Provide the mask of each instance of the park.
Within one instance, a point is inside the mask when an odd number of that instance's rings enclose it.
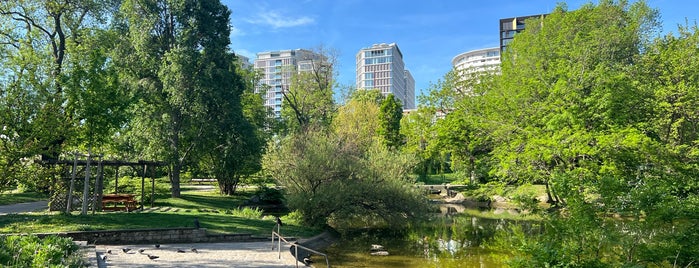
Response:
[[[231,17],[239,16],[218,0],[28,1],[0,1],[0,207],[0,266],[31,267],[110,267],[188,266],[217,267],[233,264],[267,267],[433,267],[693,267],[699,264],[699,42],[699,26],[689,21],[668,32],[659,30],[661,12],[642,1],[602,0],[571,10],[562,2],[545,15],[532,17],[502,53],[497,71],[482,73],[453,69],[426,88],[417,110],[406,110],[396,95],[339,84],[337,53],[325,45],[308,49],[321,57],[306,59],[303,72],[270,66],[290,83],[278,97],[282,109],[277,113],[265,106],[261,87],[264,75],[231,49]]]

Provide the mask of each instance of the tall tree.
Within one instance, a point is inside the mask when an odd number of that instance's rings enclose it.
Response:
[[[228,129],[241,117],[240,98],[242,87],[234,72],[232,55],[228,51],[230,29],[229,22],[230,11],[217,0],[194,1],[158,0],[126,0],[122,5],[121,9],[127,31],[126,35],[132,47],[131,52],[122,56],[122,64],[129,67],[127,72],[131,77],[132,86],[142,100],[137,110],[138,119],[132,125],[148,155],[166,160],[169,164],[172,196],[177,198],[180,194],[180,174],[183,167],[193,162],[191,156],[199,154],[210,138],[227,140],[227,147],[233,144],[224,129]]]
[[[493,88],[481,97],[486,105],[482,123],[487,125],[493,138],[493,155],[497,162],[495,175],[510,181],[544,182],[556,209],[546,212],[546,227],[540,235],[522,240],[510,234],[503,245],[517,253],[512,266],[538,267],[547,266],[614,267],[648,265],[664,265],[687,266],[698,261],[696,257],[699,247],[682,242],[697,237],[697,220],[695,216],[697,205],[696,184],[689,174],[697,174],[696,155],[686,154],[694,151],[696,113],[694,88],[697,44],[692,34],[681,34],[682,39],[668,38],[650,46],[646,37],[653,33],[652,27],[657,25],[657,12],[641,2],[629,4],[625,1],[600,1],[599,5],[588,4],[575,11],[566,11],[563,5],[542,20],[527,21],[527,30],[517,36],[503,55],[502,74]],[[612,215],[626,217],[629,221],[613,220]]]
[[[293,132],[298,131],[303,131],[312,125],[328,126],[335,111],[335,106],[333,98],[333,90],[335,86],[336,70],[335,71],[336,57],[333,52],[321,47],[306,55],[299,61],[300,69],[295,69],[291,79],[291,84],[288,91],[283,91],[282,114],[282,118],[286,123],[287,129]]]
[[[240,88],[233,90],[224,90],[218,91],[219,95],[210,97],[218,99],[213,109],[227,111],[218,113],[216,117],[212,119],[209,126],[215,126],[208,136],[210,140],[204,148],[205,153],[204,160],[218,182],[220,193],[226,195],[233,195],[241,181],[242,177],[251,175],[261,170],[261,159],[265,143],[269,136],[267,130],[269,117],[261,95],[254,92],[255,86],[259,81],[260,75],[251,69],[244,69],[238,64],[232,64],[230,72],[237,74],[233,84]]]
[[[73,140],[75,127],[83,123],[85,113],[77,114],[69,106],[90,90],[100,91],[88,82],[70,83],[69,79],[88,79],[99,80],[103,73],[91,73],[82,76],[84,70],[78,66],[87,66],[91,60],[82,56],[80,48],[93,44],[96,34],[106,28],[106,20],[112,13],[114,1],[6,1],[0,2],[0,53],[2,53],[0,82],[2,88],[0,94],[3,103],[0,121],[3,152],[0,155],[3,170],[13,170],[12,166],[17,165],[20,159],[39,154],[56,159],[69,143],[78,143]],[[106,109],[111,106],[107,103],[102,103]]]
[[[379,127],[377,131],[379,135],[383,140],[384,143],[387,147],[397,149],[404,143],[404,139],[400,132],[400,123],[403,113],[402,105],[398,99],[392,94],[388,94],[381,104],[379,112]]]
[[[338,108],[337,114],[333,120],[332,126],[334,131],[340,137],[353,141],[353,144],[357,145],[359,150],[363,151],[367,151],[377,137],[379,106],[380,100],[382,96],[378,90],[360,90],[354,92],[350,100]]]

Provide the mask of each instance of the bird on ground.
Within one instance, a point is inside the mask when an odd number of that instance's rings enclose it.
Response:
[[[310,266],[311,262],[312,264],[313,262],[310,258],[310,256],[307,256],[302,259],[304,264],[307,266]]]
[[[182,249],[177,249],[177,253],[185,253],[186,251]]]
[[[276,224],[280,226],[284,225],[283,224],[280,218],[277,216],[276,219]]]
[[[145,250],[146,249],[142,248],[137,251],[142,254],[143,254],[143,253]]]
[[[155,248],[160,248],[160,244],[155,244]]]
[[[191,248],[191,251],[195,253],[198,253],[198,250],[195,248]]]
[[[106,261],[107,259],[107,255],[101,255],[100,259],[103,261]]]
[[[147,255],[149,259],[154,260],[158,258],[159,258],[159,256],[151,255]]]
[[[122,248],[122,251],[125,253],[127,253],[132,249],[128,248]]]
[[[107,250],[107,253],[109,254],[113,254],[111,249]]]

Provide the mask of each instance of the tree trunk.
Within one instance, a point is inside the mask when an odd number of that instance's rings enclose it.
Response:
[[[171,195],[172,197],[179,198],[181,194],[180,193],[180,182],[181,164],[179,163],[175,163],[177,164],[172,165],[171,180]]]
[[[240,179],[237,178],[233,179],[218,179],[218,182],[220,193],[224,195],[228,195],[229,196],[234,194],[237,188],[238,182],[239,184],[239,180]]]

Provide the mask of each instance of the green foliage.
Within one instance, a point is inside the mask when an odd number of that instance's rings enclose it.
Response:
[[[379,126],[379,106],[375,101],[375,97],[368,93],[357,94],[356,92],[349,101],[339,108],[337,114],[333,120],[332,127],[334,131],[340,136],[352,141],[360,148],[357,149],[363,151],[368,149],[377,137],[377,130]],[[359,92],[364,92],[364,90],[360,90]]]
[[[28,235],[24,236],[0,236],[0,265],[4,266],[19,267],[83,267],[86,265],[82,259],[82,257],[78,250],[79,248],[70,238],[66,238],[55,236],[48,236],[44,238],[39,238],[34,235]]]
[[[228,210],[227,209],[226,214],[230,214],[237,217],[249,219],[261,219],[263,214],[263,210],[258,208],[255,208],[245,207],[243,208],[237,208],[232,210]]]
[[[265,171],[272,176],[284,187],[288,207],[293,210],[299,210],[303,216],[305,223],[314,226],[322,226],[330,223],[334,226],[341,226],[357,220],[364,221],[370,225],[389,225],[395,227],[403,226],[411,220],[421,218],[427,210],[426,199],[413,187],[406,187],[412,180],[409,173],[416,160],[410,156],[389,150],[375,143],[368,152],[360,151],[357,146],[350,141],[330,133],[316,131],[297,134],[287,138],[270,149],[264,160]]]
[[[396,149],[403,145],[404,139],[400,132],[400,124],[403,113],[402,105],[398,99],[393,94],[389,94],[381,103],[378,116],[379,116],[379,126],[377,130],[378,135],[381,137],[383,142],[387,147]]]
[[[546,225],[541,233],[529,238],[514,230],[499,238],[499,245],[516,253],[509,265],[517,267],[613,267],[669,264],[687,266],[696,261],[697,246],[685,245],[679,237],[686,237],[697,223],[695,214],[696,186],[691,174],[697,174],[697,156],[692,153],[697,145],[696,114],[683,112],[697,104],[694,67],[697,43],[696,30],[681,29],[680,38],[670,36],[653,41],[645,39],[655,24],[657,13],[642,3],[603,1],[598,5],[588,4],[575,11],[565,11],[563,5],[540,21],[528,20],[526,31],[518,35],[503,55],[502,76],[493,80],[492,87],[481,96],[483,113],[476,115],[493,139],[493,175],[509,183],[543,183],[554,208],[544,213]],[[530,193],[513,194],[513,199],[525,207],[533,206]]]
[[[305,131],[310,127],[327,127],[331,122],[335,112],[335,106],[333,96],[333,90],[336,85],[335,79],[337,75],[335,68],[336,62],[336,57],[333,51],[321,47],[307,54],[300,59],[310,65],[309,69],[303,71],[291,70],[285,70],[291,77],[291,84],[288,90],[282,91],[283,97],[281,117],[285,124],[286,131],[290,133],[301,131]]]
[[[145,178],[144,187],[143,191],[145,200],[141,200],[141,188],[142,178],[140,177],[123,176],[119,178],[118,185],[118,193],[125,194],[136,194],[136,199],[140,202],[150,202],[151,198],[156,198],[159,196],[167,195],[170,191],[170,185],[167,178],[155,178],[155,193],[156,197],[152,197],[153,190],[151,178]],[[114,187],[105,186],[104,193],[110,193],[114,191]],[[111,180],[105,180],[105,185],[113,185],[115,181]]]

